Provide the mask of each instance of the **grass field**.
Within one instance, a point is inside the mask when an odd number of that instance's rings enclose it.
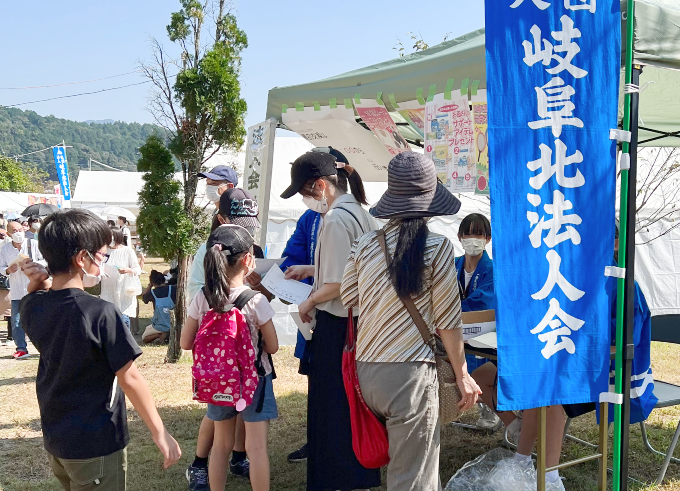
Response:
[[[186,489],[185,468],[194,456],[197,430],[206,408],[190,400],[190,361],[186,356],[177,364],[164,364],[166,347],[146,347],[137,362],[151,389],[162,417],[170,431],[180,443],[183,453],[181,462],[169,470],[163,471],[160,456],[140,418],[130,406],[128,414],[130,432],[128,486],[129,491],[177,491]],[[12,346],[3,346],[0,352],[0,489],[10,491],[44,491],[60,489],[48,466],[42,443],[39,414],[35,393],[35,378],[38,362],[37,355],[26,361],[11,360]],[[286,455],[304,443],[306,429],[306,379],[297,374],[297,364],[292,355],[292,347],[283,347],[274,357],[278,378],[274,383],[280,417],[271,424],[270,455],[272,470],[271,489],[275,491],[305,490],[306,464],[288,464]],[[501,444],[501,432],[489,435],[446,426],[442,431],[441,478],[444,484],[465,462]],[[648,482],[654,480],[662,460],[651,455],[643,447],[638,426],[633,426],[631,432],[630,475],[641,481]],[[669,444],[680,415],[680,407],[654,411],[648,422],[650,438],[656,447],[665,449]],[[680,384],[680,348],[654,344],[652,358],[656,378]],[[597,463],[592,462],[564,470],[566,490],[596,490]],[[592,443],[597,441],[597,427],[592,414],[580,418],[573,424],[571,433]],[[680,465],[671,463],[663,486],[655,488],[633,484],[634,489],[657,489],[665,491],[680,491]],[[591,450],[569,441],[563,448],[563,459],[572,459],[587,455]],[[249,481],[238,478],[229,478],[227,489],[238,491],[250,489]],[[140,327],[142,331],[149,321],[151,310],[143,307],[140,314]],[[152,260],[147,263],[146,271],[164,266]],[[471,423],[477,415],[468,413],[463,419]]]

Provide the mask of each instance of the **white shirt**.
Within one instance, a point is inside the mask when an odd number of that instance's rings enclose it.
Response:
[[[468,272],[464,270],[464,274],[465,288],[467,290],[469,283],[471,279],[474,274],[474,271],[469,273]]]
[[[20,254],[30,257],[36,262],[48,266],[39,250],[37,240],[25,239],[22,244],[20,249],[15,248],[11,241],[0,248],[0,273],[4,274],[10,263]],[[17,271],[9,275],[10,287],[10,296],[11,300],[21,300],[27,293],[27,288],[29,280],[20,268]],[[28,250],[29,244],[31,248],[30,255]]]
[[[187,298],[190,303],[205,284],[204,260],[206,252],[206,243],[203,243],[198,249],[195,255],[191,266],[187,288]]]
[[[132,248],[132,241],[130,229],[126,226],[123,226],[121,230],[122,234],[127,238],[127,240],[123,242],[125,243],[126,241],[127,247]]]
[[[100,298],[112,303],[120,310],[122,314],[133,317],[137,316],[137,304],[135,296],[126,296],[124,289],[124,279],[125,275],[120,274],[116,266],[120,268],[128,268],[132,269],[134,276],[138,276],[142,273],[134,251],[129,247],[122,246],[116,249],[109,249],[109,258],[102,269],[109,277],[103,277],[101,283],[101,291]]]

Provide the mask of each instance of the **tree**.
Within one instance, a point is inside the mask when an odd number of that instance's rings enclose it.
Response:
[[[207,160],[223,148],[238,150],[243,146],[245,134],[244,119],[247,105],[240,95],[240,82],[241,52],[247,45],[247,37],[237,24],[236,18],[228,9],[226,0],[180,0],[181,10],[172,14],[167,30],[169,39],[178,45],[181,53],[180,60],[171,59],[161,43],[152,38],[153,64],[141,63],[141,69],[154,86],[149,108],[157,123],[168,131],[170,138],[169,149],[180,163],[182,168],[183,212],[189,220],[188,234],[194,241],[185,241],[177,250],[178,268],[178,284],[175,328],[171,331],[167,359],[173,363],[180,355],[179,336],[186,317],[186,287],[191,258],[194,253],[197,239],[204,240],[203,232],[208,221],[204,212],[195,205],[198,176]],[[178,69],[176,76],[170,73]]]
[[[0,191],[23,192],[36,192],[41,193],[45,191],[43,181],[46,180],[47,174],[37,170],[27,164],[20,163],[8,157],[0,156]]]
[[[408,32],[407,34],[414,43],[411,49],[414,50],[410,53],[408,53],[406,48],[403,44],[401,40],[397,37],[397,43],[392,49],[397,51],[400,57],[415,53],[428,49],[431,46],[425,42],[421,34],[419,32],[417,35],[412,32]],[[443,38],[442,42],[446,42],[448,39],[450,33],[447,33]]]
[[[181,184],[174,177],[174,164],[172,155],[158,135],[152,134],[147,139],[145,144],[139,149],[141,156],[137,164],[138,171],[145,172],[143,179],[145,183],[139,194],[139,202],[140,210],[137,220],[137,230],[143,247],[147,253],[162,257],[168,261],[176,258],[178,249],[185,249],[189,247],[189,232],[192,228],[187,216],[183,215],[183,206],[180,197]]]

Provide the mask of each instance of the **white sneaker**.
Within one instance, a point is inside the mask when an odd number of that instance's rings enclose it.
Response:
[[[520,435],[521,435],[522,419],[521,417],[517,417],[516,419],[511,422],[506,429],[508,440],[517,447],[519,445]]]
[[[493,410],[484,404],[479,402],[480,413],[480,417],[474,425],[479,429],[495,431],[501,427],[502,423],[500,419]]]

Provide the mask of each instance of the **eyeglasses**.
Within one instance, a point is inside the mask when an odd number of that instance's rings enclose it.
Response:
[[[89,251],[86,251],[88,255],[93,262],[99,266],[105,264],[108,260],[110,256],[109,254],[103,254],[99,252],[96,252],[94,257]],[[101,255],[102,258],[98,263],[95,257],[97,254]]]

